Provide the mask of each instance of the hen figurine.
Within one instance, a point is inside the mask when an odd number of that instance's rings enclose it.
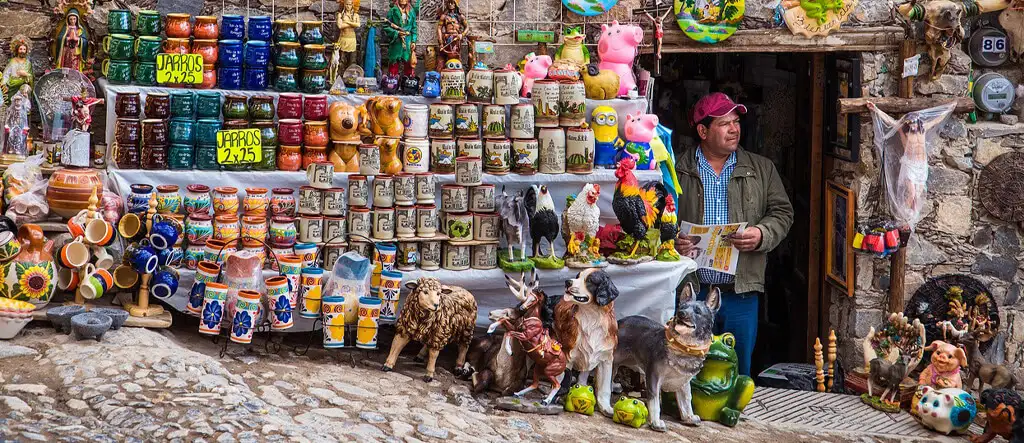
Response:
[[[534,269],[533,263],[525,257],[525,230],[529,229],[529,214],[525,205],[523,192],[519,192],[511,196],[506,193],[503,188],[499,206],[499,212],[502,223],[502,232],[507,244],[507,256],[499,252],[499,263],[501,268],[508,272],[523,272]],[[519,244],[519,259],[516,258],[514,244]]]
[[[653,252],[657,250],[657,246],[651,246],[651,241],[647,238],[648,230],[655,226],[660,214],[665,207],[666,190],[662,184],[657,182],[650,182],[641,187],[633,173],[636,163],[632,157],[628,156],[619,161],[615,174],[618,179],[612,203],[612,208],[619,222],[623,232],[629,236],[623,240],[623,244],[631,244],[629,255],[619,251],[611,257],[624,264],[632,264],[649,260]],[[645,243],[647,255],[638,257],[637,252],[641,243]]]
[[[567,197],[566,208],[563,214],[562,229],[567,249],[565,257],[566,265],[572,268],[602,267],[607,266],[599,252],[600,241],[596,238],[599,227],[600,210],[597,204],[600,194],[600,185],[587,183],[577,195]]]
[[[560,228],[558,216],[555,212],[555,207],[551,195],[545,185],[534,185],[526,191],[525,204],[529,217],[530,232],[532,241],[533,255],[531,259],[537,267],[544,269],[561,269],[564,265],[564,261],[555,256],[554,247],[554,241],[558,236]],[[548,241],[549,253],[546,257],[540,257],[540,248],[541,242],[546,239]]]

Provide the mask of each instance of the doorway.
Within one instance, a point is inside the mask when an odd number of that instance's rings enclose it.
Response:
[[[778,362],[808,362],[812,351],[809,346],[828,317],[821,315],[820,258],[816,245],[820,243],[820,178],[823,165],[820,153],[822,111],[825,98],[820,83],[821,55],[806,53],[696,53],[692,54],[664,54],[660,76],[656,81],[654,89],[654,111],[665,125],[674,129],[672,145],[677,154],[695,144],[687,114],[697,100],[709,92],[724,92],[749,109],[741,121],[741,145],[744,149],[771,159],[777,168],[794,209],[794,222],[786,238],[768,256],[765,297],[761,298],[758,335],[751,366],[752,375]]]

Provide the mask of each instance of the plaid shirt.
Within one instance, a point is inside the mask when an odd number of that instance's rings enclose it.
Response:
[[[732,153],[726,161],[720,177],[703,155],[699,146],[696,150],[696,156],[699,174],[703,185],[703,204],[704,212],[703,223],[708,225],[729,223],[728,200],[728,184],[736,164],[736,152]],[[700,282],[706,284],[728,284],[734,282],[735,276],[707,269],[699,269],[697,272]]]

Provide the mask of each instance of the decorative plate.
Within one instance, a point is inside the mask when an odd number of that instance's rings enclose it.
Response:
[[[786,10],[782,17],[793,34],[809,37],[827,35],[834,30],[839,28],[842,23],[846,21],[857,5],[857,0],[783,0],[780,6]]]
[[[61,140],[66,132],[72,128],[72,109],[71,102],[66,99],[73,96],[96,97],[96,91],[91,81],[81,72],[66,68],[61,68],[50,71],[37,80],[33,90],[35,101],[43,123],[43,138],[49,140]]]
[[[563,5],[572,12],[582,16],[590,17],[599,15],[605,13],[617,4],[618,0],[561,0]]]
[[[949,320],[958,330],[970,329],[972,317],[987,323],[979,331],[979,348],[984,352],[992,344],[991,338],[998,332],[999,324],[998,307],[985,285],[972,277],[961,274],[949,274],[930,279],[918,289],[906,304],[905,312],[908,317],[918,319],[924,324],[928,343],[934,340],[952,341],[952,337],[945,337],[938,323]]]
[[[981,173],[979,179],[979,195],[982,205],[994,216],[1004,221],[1011,222],[1024,222],[1024,183],[1018,178],[1024,169],[1024,153],[1010,152],[999,156],[988,163]]]
[[[729,37],[735,32],[743,18],[745,9],[745,0],[674,0],[674,10],[679,26],[688,37],[699,42],[712,44],[722,41]]]

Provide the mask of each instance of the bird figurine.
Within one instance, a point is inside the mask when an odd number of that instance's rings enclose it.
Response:
[[[677,217],[675,201],[670,191],[665,197],[665,209],[661,212],[658,224],[660,233],[660,243],[656,257],[657,261],[676,261],[680,260],[680,256],[674,247],[674,240],[678,234]]]
[[[525,199],[522,191],[510,196],[503,190],[500,198],[499,211],[502,222],[502,232],[508,248],[507,255],[503,258],[499,252],[499,262],[503,270],[510,272],[521,272],[533,269],[533,263],[525,258],[525,231],[529,229],[529,215],[524,201]],[[514,244],[519,244],[519,259],[516,258]]]
[[[532,260],[536,266],[545,269],[561,269],[565,263],[554,254],[554,242],[560,232],[559,218],[555,211],[555,207],[550,193],[545,185],[534,185],[526,190],[525,203],[529,217],[529,222],[533,251]],[[549,252],[546,258],[540,256],[540,246],[543,239],[548,240]]]
[[[587,183],[577,195],[567,198],[566,209],[563,213],[563,233],[567,249],[565,257],[567,266],[575,268],[600,267],[607,266],[599,252],[600,242],[597,238],[601,211],[597,204],[600,194],[600,185]]]
[[[638,261],[647,261],[636,255],[641,243],[646,243],[648,256],[658,248],[651,246],[651,242],[647,238],[648,230],[653,227],[658,220],[660,212],[665,206],[666,188],[659,182],[650,182],[641,187],[633,173],[636,163],[634,157],[626,156],[619,161],[615,174],[617,181],[612,203],[612,207],[623,232],[628,235],[623,242],[632,245],[630,253],[625,255],[622,251],[613,254],[613,258],[632,264]],[[657,236],[660,240],[660,231]]]

